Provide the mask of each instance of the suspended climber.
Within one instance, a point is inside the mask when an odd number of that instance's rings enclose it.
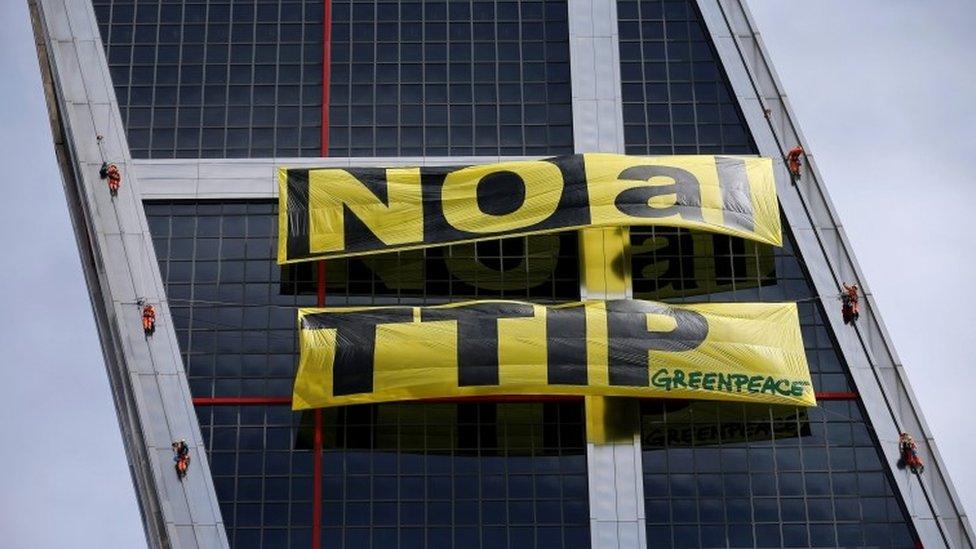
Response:
[[[851,324],[859,319],[858,285],[854,284],[849,287],[845,282],[843,285],[844,291],[841,296],[842,302],[842,315],[845,324]]]
[[[189,447],[184,438],[178,441],[173,443],[172,447],[175,454],[174,460],[176,473],[179,479],[181,480],[186,476],[190,462]]]
[[[99,173],[101,179],[107,179],[108,186],[112,197],[116,197],[121,184],[122,179],[121,174],[117,165],[103,162],[102,166]]]
[[[796,146],[787,153],[788,168],[791,176],[797,180],[800,179],[801,175],[800,169],[802,165],[800,158],[804,154],[804,150],[801,146]]]
[[[142,319],[145,336],[151,336],[154,334],[156,326],[156,313],[154,307],[150,304],[144,304],[142,311]]]
[[[924,465],[918,455],[917,446],[912,436],[904,432],[900,434],[899,444],[901,455],[901,465],[909,467],[913,473],[918,474],[924,472]]]

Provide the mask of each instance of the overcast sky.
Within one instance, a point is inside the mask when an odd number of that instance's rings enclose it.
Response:
[[[913,0],[825,1],[750,0],[755,18],[850,239],[957,488],[969,510],[976,508],[976,477],[972,465],[976,447],[973,351],[966,346],[975,341],[974,310],[976,187],[973,164],[976,151],[976,5],[970,1],[917,2]],[[5,395],[0,401],[0,435],[7,464],[0,476],[0,525],[4,547],[137,547],[145,543],[88,298],[55,161],[25,0],[0,1],[0,53],[0,163],[8,172],[5,200],[0,201],[0,243],[4,258],[0,276],[0,357]]]

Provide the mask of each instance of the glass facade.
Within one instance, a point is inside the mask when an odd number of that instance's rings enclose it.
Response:
[[[387,548],[466,547],[582,547],[588,539],[587,479],[582,409],[576,403],[463,404],[355,406],[325,412],[322,488],[323,546]],[[285,406],[198,406],[197,411],[208,449],[213,477],[228,535],[233,547],[309,547],[311,543],[313,466],[311,414],[294,414]]]
[[[815,391],[821,395],[850,395],[839,401],[821,401],[817,408],[802,409],[728,403],[649,401],[641,406],[641,438],[648,547],[914,547],[914,535],[877,450],[877,442],[859,404],[824,319],[789,237],[782,249],[728,237],[670,228],[631,228],[633,286],[635,297],[673,302],[726,302],[797,301],[806,354]]]
[[[779,248],[731,237],[671,228],[631,228],[631,268],[635,298],[678,302],[797,301],[804,343],[814,389],[818,394],[847,395],[842,401],[822,401],[812,410],[720,403],[644,402],[641,411],[641,437],[648,547],[915,547],[915,535],[878,453],[878,443],[861,408],[800,259],[791,240],[788,222],[784,219],[785,243]],[[687,0],[617,0],[626,152],[630,154],[757,154],[756,149],[694,2]]]
[[[452,404],[355,406],[327,411],[323,476],[323,546],[370,547],[430,548],[435,547],[484,548],[510,547],[571,548],[588,546],[589,528],[585,441],[582,408],[577,402],[561,403]]]
[[[876,442],[856,401],[826,401],[809,410],[783,409],[777,407],[703,403],[648,402],[643,405],[641,433],[648,547],[916,547],[911,527],[895,495],[876,448]]]
[[[279,267],[276,263],[277,203],[267,201],[177,202],[146,203],[146,213],[197,410],[228,535],[235,547],[308,547],[311,541],[314,421],[311,413],[292,413],[287,403],[298,359],[295,326],[295,308],[317,304],[316,270],[308,265]],[[576,401],[547,403],[417,404],[358,406],[322,413],[322,482],[321,521],[324,547],[342,540],[344,547],[576,547],[589,540],[583,403]],[[326,305],[429,304],[480,298],[509,298],[553,302],[579,299],[579,258],[575,233],[525,237],[327,262]],[[198,399],[229,398],[285,399],[281,405],[210,406]]]
[[[527,1],[426,2],[341,0],[331,1],[330,64],[323,64],[324,1],[318,0],[247,0],[167,2],[163,0],[93,0],[132,154],[136,158],[209,158],[325,156],[389,156],[552,155],[573,153],[567,10],[566,1]],[[323,79],[329,92],[328,151],[322,151]]]
[[[198,202],[182,201],[147,203],[146,213],[194,397],[251,397],[290,396],[297,362],[296,308],[316,306],[317,292],[315,264],[280,266],[276,264],[277,203],[265,201]],[[326,305],[420,305],[472,299],[530,299],[541,302],[575,301],[580,297],[579,264],[576,234],[568,233],[559,235],[541,235],[329,261],[326,265]]]
[[[330,156],[392,156],[555,155],[572,153],[572,117],[567,12],[566,0],[530,1],[477,0],[465,1],[336,0],[332,2]]]
[[[323,547],[586,547],[590,543],[584,410],[580,400],[376,405],[293,414],[288,406],[297,360],[295,308],[315,305],[320,281],[315,263],[280,267],[275,263],[277,206],[266,200],[147,202],[146,210],[230,542],[235,547],[310,547],[313,525],[320,524]],[[331,7],[328,117],[322,117],[324,2],[271,0],[94,0],[133,156],[154,158],[319,156],[323,121],[333,156],[480,155],[551,155],[573,151],[566,2],[334,0]],[[782,248],[681,229],[633,228],[629,234],[633,297],[673,302],[796,301],[815,391],[828,397],[813,409],[676,401],[642,401],[640,419],[648,547],[735,547],[854,546],[913,547],[915,537],[831,334],[785,223],[786,243]],[[754,154],[756,149],[692,0],[618,0],[625,148],[631,154]],[[328,261],[324,278],[326,305],[416,305],[485,298],[569,301],[580,299],[579,242],[573,232]],[[320,470],[321,500],[315,501],[316,468]]]
[[[136,158],[210,158],[319,156],[321,147],[323,2],[319,0],[232,1],[93,0],[132,156]]]
[[[727,79],[715,53],[704,24],[692,0],[617,0],[617,7],[625,142],[627,154],[752,154],[756,152],[743,118],[735,102]]]

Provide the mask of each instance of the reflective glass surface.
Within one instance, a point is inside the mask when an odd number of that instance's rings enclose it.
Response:
[[[708,32],[692,0],[617,0],[622,97],[626,151],[630,154],[747,154],[755,152],[751,137],[733,97],[728,81],[708,36]]]
[[[322,528],[323,546],[366,547],[585,547],[589,542],[585,441],[581,401],[561,403],[391,404],[327,410],[322,413],[323,464]],[[146,211],[193,397],[289,397],[297,363],[296,308],[317,303],[315,264],[281,268],[275,263],[277,204],[266,201],[192,202],[147,202]],[[517,238],[327,262],[326,305],[422,304],[496,297],[554,302],[579,299],[579,261],[575,233]],[[234,547],[309,547],[311,539],[314,413],[292,413],[288,406],[197,406],[225,525]]]
[[[822,402],[808,410],[721,403],[645,402],[640,413],[648,547],[914,547],[914,532],[879,457],[877,441],[865,416],[819,305],[784,218],[784,246],[779,248],[730,237],[670,228],[631,228],[631,263],[634,297],[672,302],[797,302],[803,339],[815,392],[848,394],[847,400]],[[694,1],[687,0],[617,0],[626,151],[631,154],[753,154],[757,152]]]
[[[585,443],[582,408],[578,402],[563,403],[449,404],[355,406],[329,410],[324,415],[326,448],[323,457],[323,547],[340,544],[344,547],[456,548],[573,548],[590,546]]]
[[[310,415],[295,414],[286,406],[197,406],[196,411],[207,450],[212,476],[228,538],[232,547],[307,548],[311,546],[313,506],[313,479],[312,424]]]
[[[321,140],[323,1],[314,0],[233,1],[93,0],[131,152],[134,158],[196,158],[296,156],[320,156]]]
[[[806,409],[724,403],[645,402],[641,412],[644,486],[648,547],[915,547],[913,532],[876,450],[876,442],[856,400],[821,402],[818,407]]]
[[[324,547],[586,547],[590,539],[582,404],[563,403],[398,404],[352,407],[322,412],[322,501],[313,502],[315,413],[292,413],[287,406],[197,406],[227,533],[234,547],[309,547],[315,504],[321,504]],[[784,222],[787,243],[779,249],[734,238],[659,227],[630,230],[634,298],[674,301],[796,301],[815,390],[848,395],[807,410],[729,404],[644,402],[640,413],[648,547],[913,546],[913,536],[830,332],[813,292]],[[566,2],[431,2],[338,0],[331,5],[330,154],[337,156],[458,155],[547,155],[573,152]],[[134,157],[319,156],[321,125],[323,3],[318,0],[238,0],[230,1],[94,0],[97,14]],[[275,262],[276,204],[266,201],[151,202],[145,207],[193,397],[289,397],[296,363],[295,308],[316,305],[317,279],[313,264],[279,267]],[[691,0],[618,0],[625,148],[631,154],[756,153],[695,5]],[[503,298],[556,302],[580,299],[577,235],[571,232],[326,262],[327,305],[431,304],[470,299]]]
[[[854,390],[824,319],[822,310],[816,303],[804,269],[787,230],[782,248],[737,238],[668,227],[632,227],[631,232],[631,266],[635,298],[680,303],[705,302],[796,302],[807,359],[815,392],[849,392]]]
[[[473,1],[337,0],[332,2],[330,156],[556,155],[572,153],[572,119],[567,10],[566,0]]]
[[[275,260],[277,236],[277,204],[272,202],[241,201],[233,202],[159,202],[146,204],[146,213],[194,397],[290,396],[297,362],[296,308],[315,306],[317,292],[315,263],[280,267]],[[571,232],[559,235],[539,235],[326,262],[326,306],[361,305],[419,305],[478,299],[530,299],[541,303],[579,300],[579,263],[576,234]]]
[[[553,155],[573,152],[567,11],[565,0],[533,1],[432,2],[337,0],[331,3],[329,91],[329,156],[492,155]],[[132,154],[137,158],[283,157],[321,156],[324,4],[321,0],[223,1],[93,0]]]

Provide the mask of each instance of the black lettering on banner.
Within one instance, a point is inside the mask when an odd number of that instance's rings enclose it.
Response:
[[[345,251],[350,252],[382,249],[386,247],[382,240],[353,212],[347,204],[343,202],[343,229],[345,236]],[[389,185],[386,168],[349,168],[343,169],[359,182],[376,197],[378,201],[384,205],[389,206]]]
[[[458,386],[499,385],[498,338],[498,320],[504,318],[534,317],[534,309],[529,303],[478,303],[464,306],[440,308],[421,308],[421,322],[452,320],[457,322],[457,344]]]
[[[302,329],[312,330],[319,329],[336,329],[334,362],[332,366],[333,376],[333,396],[339,396],[372,392],[374,367],[376,332],[376,325],[413,322],[413,310],[409,307],[392,307],[339,314],[325,313],[305,315],[302,320]]]
[[[490,237],[568,227],[586,226],[591,222],[588,190],[583,155],[570,155],[523,163],[543,162],[557,166],[561,174],[563,187],[555,212],[540,222],[512,229],[492,232]],[[453,172],[472,166],[454,166],[450,167],[426,167],[421,169],[421,177],[423,198],[424,232],[423,241],[427,244],[454,242],[490,236],[485,233],[476,233],[456,228],[445,217],[445,204],[441,198],[446,177]],[[500,169],[482,177],[477,186],[475,199],[481,214],[489,216],[507,215],[520,209],[527,198],[525,184],[521,176],[509,169]]]
[[[649,386],[648,351],[680,352],[694,349],[702,343],[708,334],[708,323],[702,315],[693,311],[673,308],[661,303],[624,300],[606,302],[609,352],[608,375],[610,385],[623,386]],[[648,330],[647,320],[650,315],[661,315],[673,318],[677,326],[668,332]],[[679,383],[677,370],[673,377],[674,385]]]
[[[738,158],[716,156],[715,160],[719,183],[722,193],[725,224],[731,227],[750,232],[755,232],[755,223],[753,212],[751,189],[744,159]]]
[[[587,369],[586,328],[585,308],[581,303],[578,307],[548,308],[546,312],[546,335],[548,383],[554,385],[586,385],[588,381]]]
[[[641,165],[628,168],[619,173],[618,179],[622,181],[631,181],[648,182],[651,178],[660,177],[670,178],[674,183],[663,185],[642,185],[633,187],[620,192],[615,199],[615,205],[620,212],[633,217],[651,218],[668,217],[676,214],[686,220],[702,221],[700,182],[692,173],[679,168],[655,165]],[[649,202],[653,197],[676,194],[675,204],[665,207],[652,207]]]
[[[510,214],[521,208],[526,199],[526,184],[520,175],[511,171],[498,171],[485,176],[480,181],[476,189],[476,197],[478,208],[482,213],[493,216],[501,216]]]
[[[288,169],[287,174],[287,239],[286,243],[288,258],[293,259],[303,258],[309,256],[310,236],[309,209],[309,169]]]

